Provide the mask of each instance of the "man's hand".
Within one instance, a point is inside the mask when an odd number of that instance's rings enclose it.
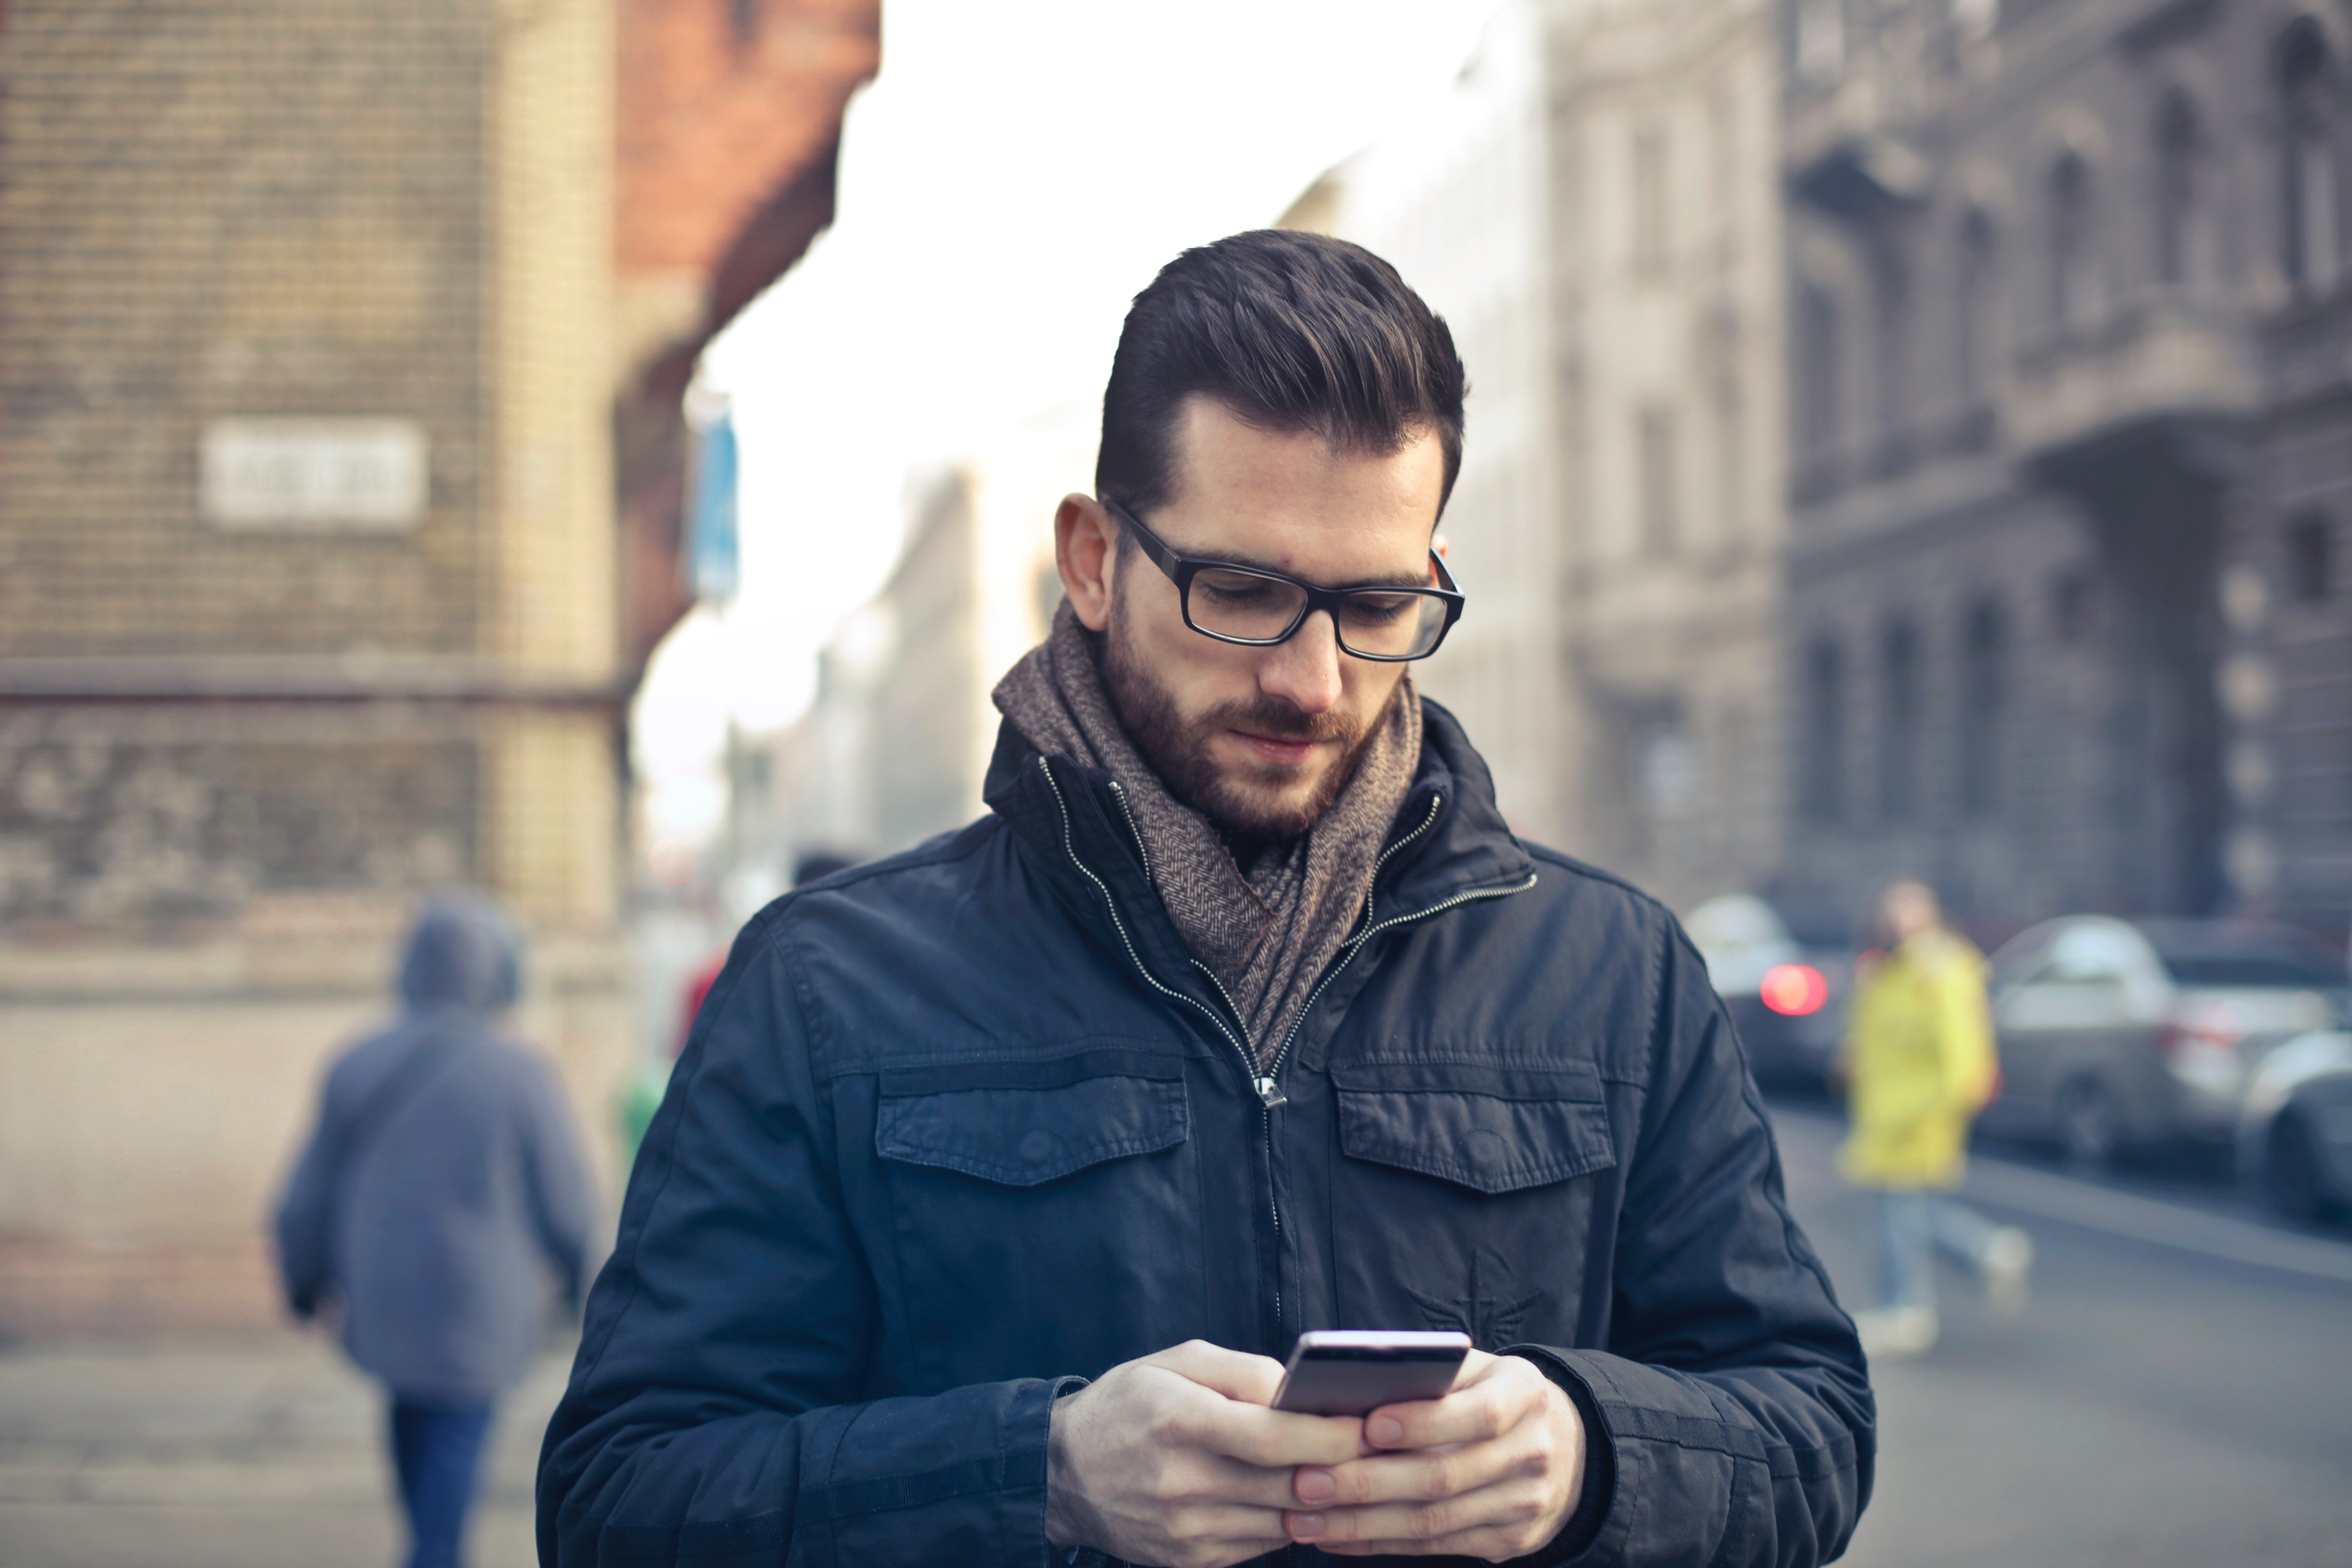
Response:
[[[1045,1534],[1055,1546],[1089,1545],[1123,1559],[1179,1568],[1221,1568],[1287,1544],[1283,1510],[1297,1505],[1294,1478],[1298,1466],[1339,1466],[1365,1453],[1360,1419],[1276,1412],[1269,1407],[1284,1372],[1280,1363],[1194,1341],[1110,1370],[1088,1387],[1056,1402],[1051,1415]]]
[[[1458,1554],[1498,1562],[1535,1552],[1557,1536],[1580,1500],[1587,1436],[1572,1400],[1532,1362],[1472,1351],[1452,1391],[1439,1400],[1383,1406],[1363,1420],[1366,1457],[1329,1467],[1303,1466],[1293,1479],[1295,1503],[1283,1519],[1290,1538],[1339,1555]]]

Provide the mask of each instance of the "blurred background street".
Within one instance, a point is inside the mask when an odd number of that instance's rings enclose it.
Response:
[[[1472,379],[1465,463],[1442,527],[1468,610],[1419,678],[1482,748],[1513,830],[1628,876],[1684,918],[1779,1110],[1793,1202],[1852,1307],[1874,1301],[1869,1199],[1834,1173],[1836,1054],[1882,887],[1916,877],[1984,954],[2001,1072],[1966,1195],[2040,1250],[2023,1315],[1994,1321],[1948,1280],[1940,1342],[1882,1368],[1883,1483],[1849,1559],[1858,1563],[2352,1563],[2352,0],[5,0],[0,6],[0,1564],[383,1563],[396,1552],[374,1388],[284,1314],[264,1227],[338,1052],[386,1020],[396,942],[428,893],[478,888],[510,910],[529,949],[512,1031],[545,1054],[580,1128],[603,1237],[699,994],[740,925],[814,865],[888,855],[973,818],[997,720],[988,691],[1053,615],[1052,510],[1091,482],[1103,374],[1128,300],[1182,247],[1265,225],[1334,234],[1378,250],[1449,321]],[[530,1464],[562,1367],[551,1359],[503,1412],[475,1543],[483,1563],[528,1562]]]

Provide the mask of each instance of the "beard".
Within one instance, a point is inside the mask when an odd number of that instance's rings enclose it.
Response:
[[[1311,715],[1285,700],[1265,695],[1221,703],[1189,717],[1136,653],[1125,632],[1128,618],[1115,613],[1102,644],[1105,683],[1131,741],[1177,799],[1202,814],[1237,852],[1246,857],[1307,833],[1344,789],[1387,706],[1368,727],[1336,710]],[[1303,795],[1293,792],[1300,771],[1274,764],[1221,766],[1213,754],[1210,742],[1224,730],[1239,730],[1280,740],[1338,742],[1340,753]]]

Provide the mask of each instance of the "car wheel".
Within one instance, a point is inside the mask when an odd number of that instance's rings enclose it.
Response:
[[[2086,1078],[2070,1081],[2062,1092],[2057,1106],[2060,1149],[2069,1165],[2083,1171],[2103,1171],[2113,1168],[2121,1146],[2120,1117],[2114,1097],[2099,1080]]]
[[[2265,1143],[2262,1186],[2265,1196],[2274,1209],[2291,1218],[2305,1221],[2319,1218],[2326,1207],[2326,1193],[2322,1184],[2318,1156],[2309,1131],[2301,1117],[2290,1110],[2282,1112],[2273,1122]]]

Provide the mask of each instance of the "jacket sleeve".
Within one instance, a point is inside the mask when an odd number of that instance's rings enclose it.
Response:
[[[1809,1568],[1842,1554],[1870,1494],[1874,1454],[1874,1405],[1854,1329],[1786,1206],[1776,1147],[1737,1040],[1696,954],[1671,930],[1664,940],[1646,1099],[1618,1233],[1612,1323],[1607,1350],[1518,1346],[1554,1372],[1587,1414],[1591,1457],[1587,1487],[1603,1488],[1546,1556],[1554,1562]]]
[[[331,1173],[335,1157],[332,1076],[321,1091],[316,1121],[277,1207],[274,1228],[281,1290],[289,1311],[298,1319],[311,1319],[332,1285],[332,1212]]]
[[[617,1247],[592,1291],[576,1368],[541,1448],[538,1489],[539,1560],[545,1565],[694,1563],[696,1568],[759,1563],[1043,1564],[1046,1437],[1055,1381],[1034,1379],[968,1386],[929,1396],[865,1399],[861,1381],[875,1333],[876,1289],[837,1188],[833,1130],[817,1094],[796,994],[772,932],[782,911],[773,908],[742,936],[695,1028],[631,1176]]]
[[[562,1282],[566,1300],[576,1306],[586,1285],[598,1207],[569,1111],[552,1069],[542,1059],[531,1057],[527,1096],[523,1159],[532,1222],[542,1248]]]

